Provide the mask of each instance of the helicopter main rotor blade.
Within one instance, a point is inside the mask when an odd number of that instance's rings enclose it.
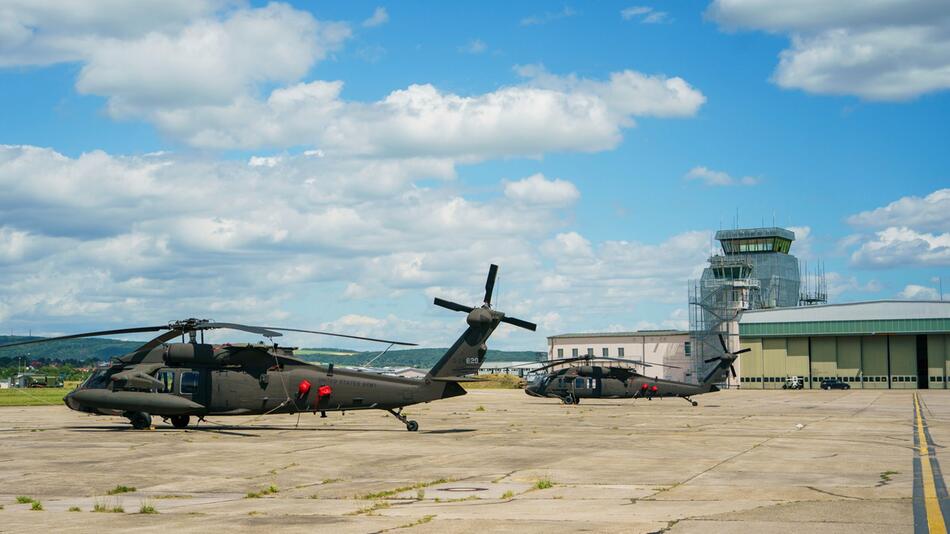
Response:
[[[500,321],[532,331],[536,331],[537,326],[533,323],[512,317],[504,317]]]
[[[722,347],[724,353],[730,353],[724,338],[722,334],[718,334],[718,338]]]
[[[466,306],[453,302],[449,301],[436,297],[434,300],[434,304],[441,307],[454,311],[458,311],[468,313],[470,313],[474,308]]]
[[[363,340],[404,346],[418,346],[418,344],[406,342],[397,341],[375,338],[351,335],[322,331],[276,327],[257,327],[269,330],[292,332],[297,332],[314,334],[332,336],[353,339]]]
[[[485,292],[484,303],[490,305],[498,269],[498,265],[492,264],[491,263],[485,287]]]
[[[753,349],[750,348],[746,348],[735,352],[730,353],[734,355],[739,355],[744,353],[749,352]]]
[[[110,335],[132,333],[152,332],[170,329],[166,324],[161,326],[152,326],[129,328],[91,332],[47,338],[35,339],[26,341],[22,341],[3,345],[0,345],[0,348],[4,348],[32,344],[61,340]]]
[[[184,332],[180,330],[174,329],[159,335],[136,349],[134,352],[148,351],[172,339],[184,334]]]
[[[215,329],[220,328],[244,331],[261,335],[269,338],[282,336],[282,334],[268,327],[261,327],[234,323],[207,322],[209,323],[199,323],[193,329],[198,330]]]

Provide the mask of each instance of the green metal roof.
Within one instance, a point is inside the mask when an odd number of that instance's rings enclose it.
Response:
[[[950,333],[950,301],[873,301],[855,303],[752,311],[744,313],[740,320],[740,336],[748,337],[901,334]]]

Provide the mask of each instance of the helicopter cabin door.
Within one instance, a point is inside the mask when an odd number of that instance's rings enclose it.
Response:
[[[178,391],[179,396],[186,398],[200,404],[207,406],[210,399],[210,382],[207,369],[194,369],[182,368],[178,373],[177,379]]]

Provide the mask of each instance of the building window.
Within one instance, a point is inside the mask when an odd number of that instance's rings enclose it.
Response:
[[[557,351],[557,357],[559,358],[563,358],[564,354],[563,352],[563,348],[558,348]]]
[[[572,349],[572,357],[578,357],[578,350],[579,349],[576,348]]]
[[[687,342],[684,342],[684,353],[687,357],[691,355],[691,344],[689,341],[685,341]]]
[[[587,350],[587,356],[588,356],[592,357],[594,354],[593,348],[592,347],[588,347]]]
[[[623,358],[624,356],[624,347],[618,347],[618,357]]]
[[[607,347],[603,347],[602,350],[602,355],[603,357],[607,357],[609,356],[609,352]]]

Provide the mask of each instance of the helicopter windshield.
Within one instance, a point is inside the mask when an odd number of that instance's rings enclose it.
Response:
[[[103,389],[107,387],[110,368],[104,367],[96,370],[81,384],[80,389]]]

